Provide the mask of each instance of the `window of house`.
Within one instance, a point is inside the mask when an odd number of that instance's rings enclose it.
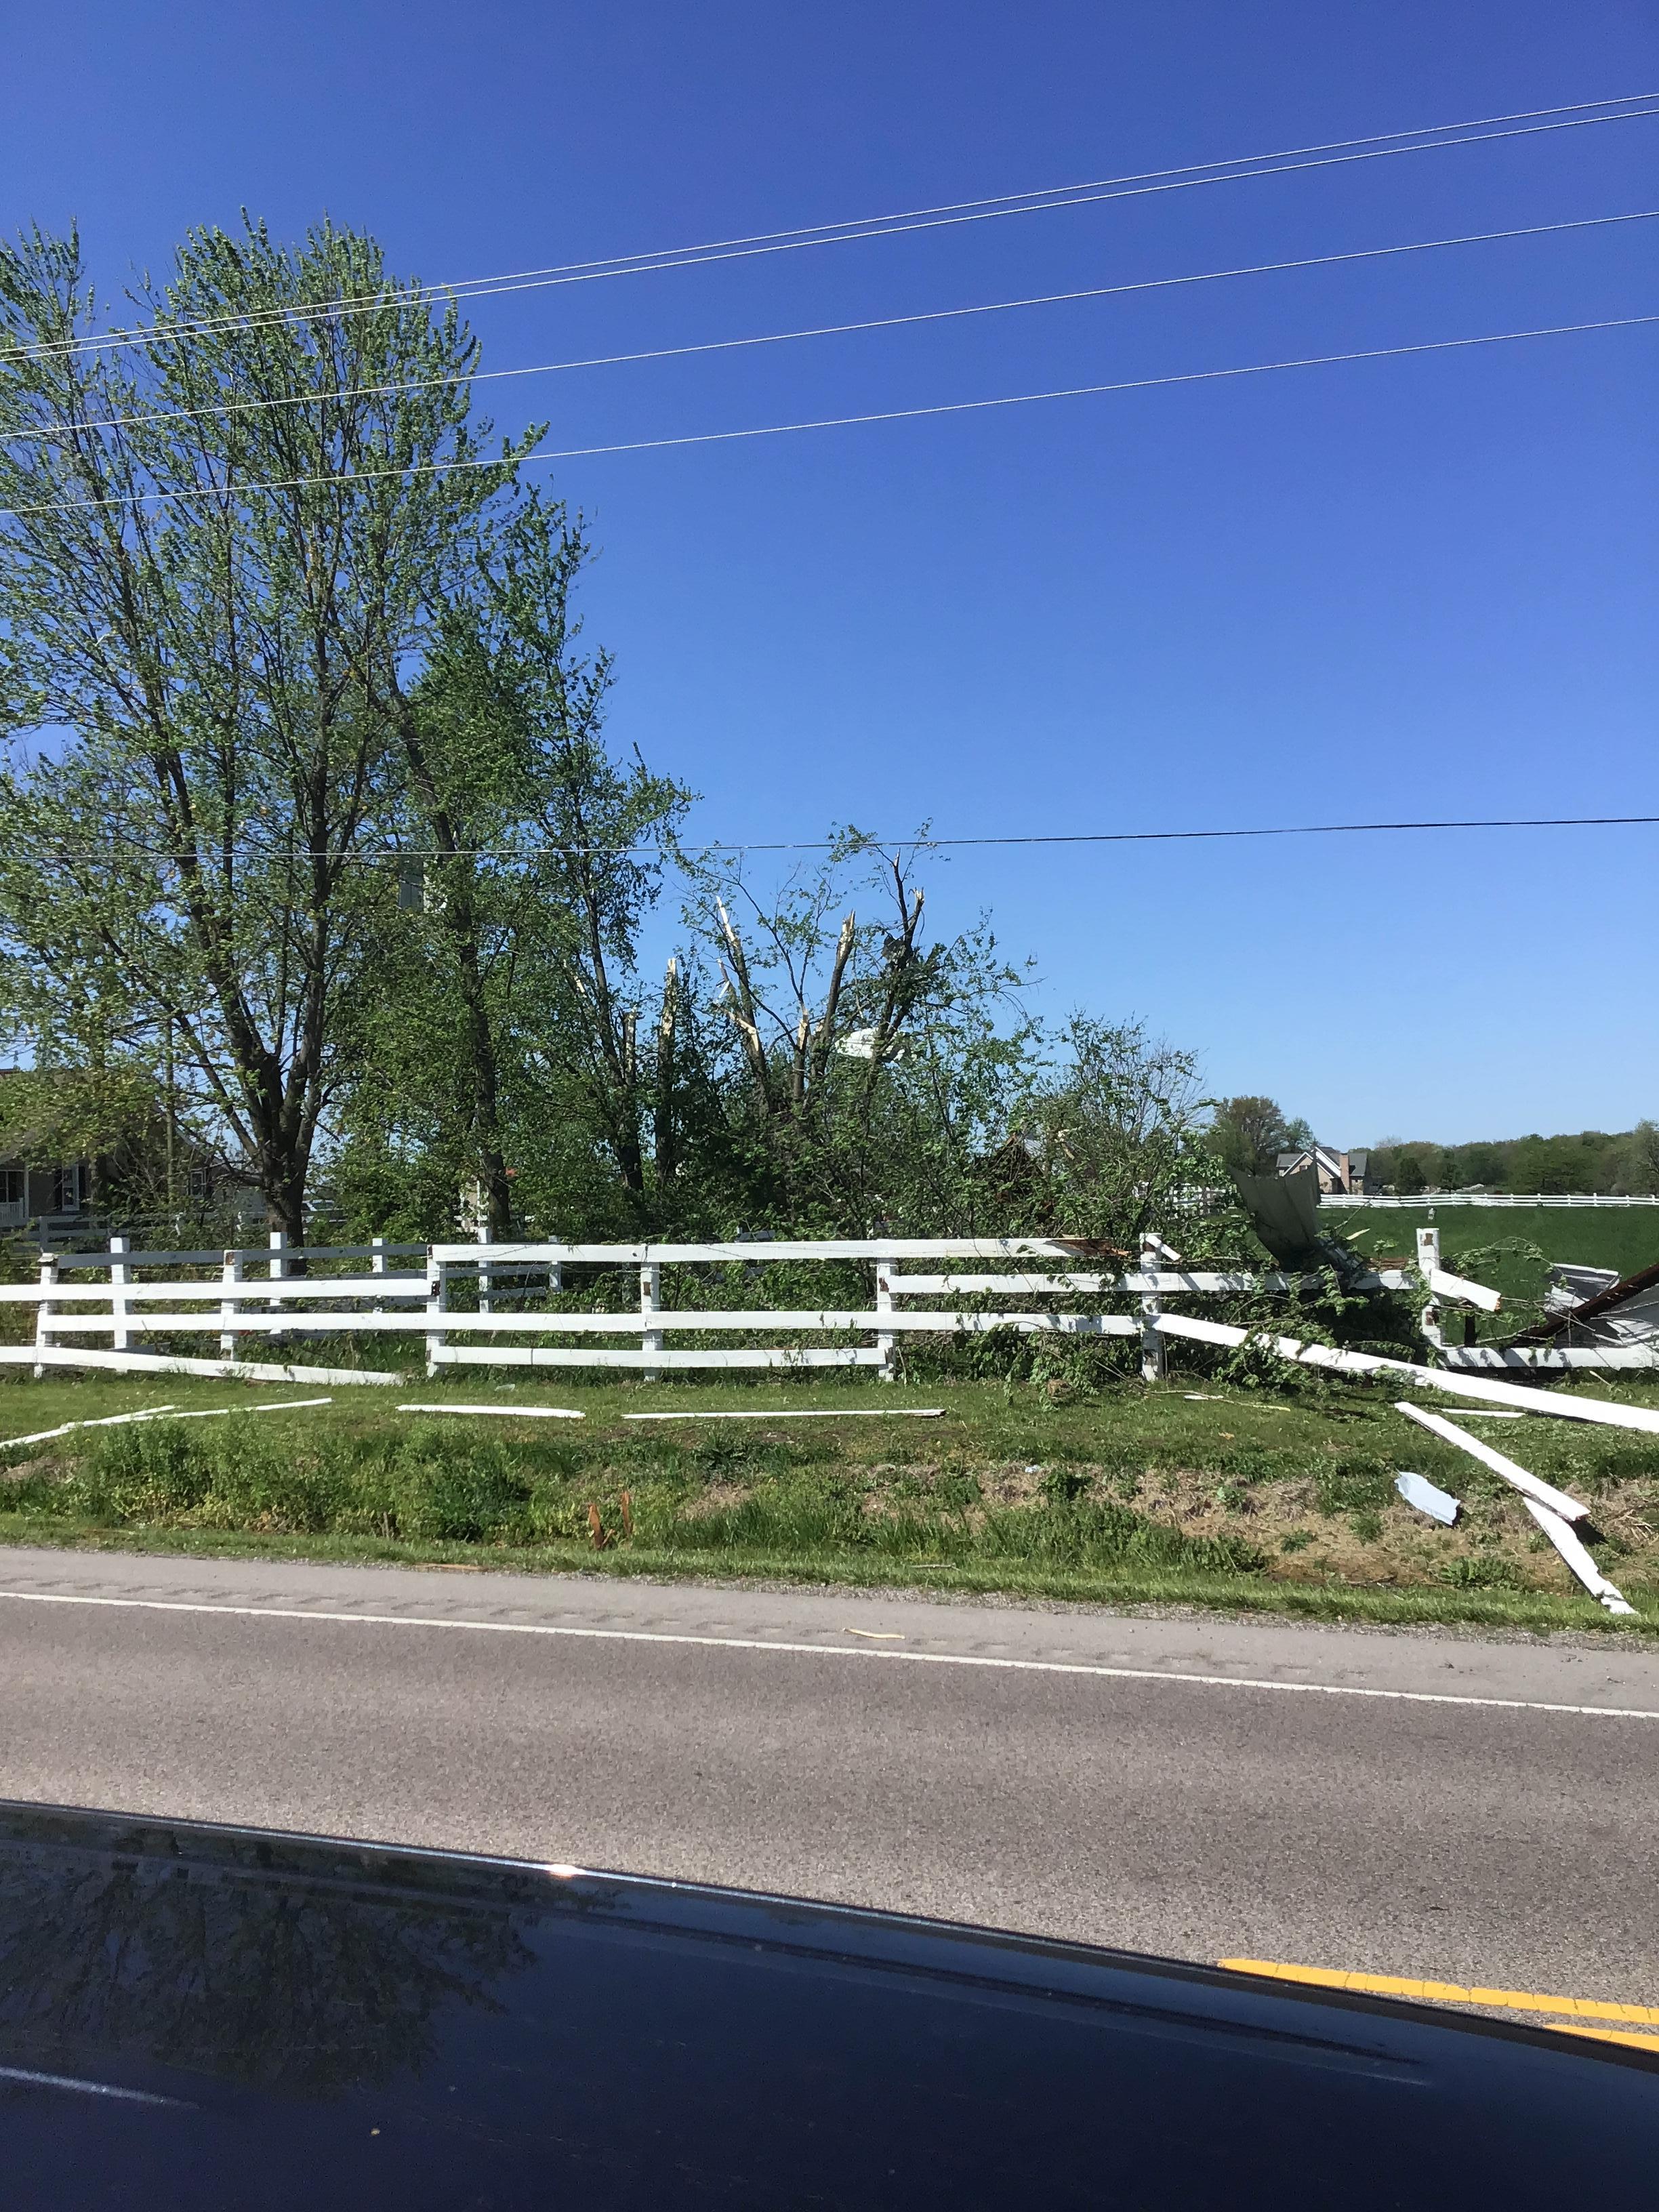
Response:
[[[0,1167],[0,1210],[7,1210],[21,1213],[25,1208],[27,1200],[26,1170],[18,1167]]]
[[[52,1211],[58,1215],[78,1212],[80,1201],[80,1170],[78,1165],[67,1165],[53,1169],[52,1176]]]

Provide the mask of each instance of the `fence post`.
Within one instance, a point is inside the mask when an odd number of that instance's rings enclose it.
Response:
[[[1418,1270],[1423,1279],[1425,1299],[1420,1322],[1421,1333],[1426,1343],[1437,1350],[1443,1347],[1443,1335],[1440,1324],[1440,1313],[1437,1301],[1429,1285],[1431,1274],[1441,1267],[1440,1233],[1437,1227],[1419,1228],[1416,1234]]]
[[[112,1350],[117,1352],[127,1352],[131,1348],[130,1309],[125,1291],[131,1279],[129,1267],[125,1260],[117,1256],[126,1253],[131,1249],[126,1237],[112,1234],[109,1239],[112,1316]]]
[[[222,1356],[234,1359],[237,1354],[237,1337],[234,1326],[238,1313],[237,1298],[234,1286],[242,1281],[241,1255],[239,1250],[227,1249],[222,1254],[222,1284],[224,1291],[220,1308],[221,1332],[219,1342]]]
[[[52,1344],[51,1291],[59,1280],[57,1255],[42,1249],[40,1263],[40,1295],[37,1310],[36,1341],[37,1355],[51,1348]],[[34,1379],[43,1379],[46,1364],[38,1358],[33,1370]]]
[[[445,1340],[441,1318],[447,1305],[447,1272],[446,1265],[436,1259],[432,1247],[428,1246],[427,1270],[427,1376],[428,1379],[434,1377],[442,1361]]]
[[[493,1312],[493,1262],[487,1254],[480,1256],[477,1270],[477,1310],[485,1314]],[[488,1247],[493,1243],[493,1229],[487,1221],[477,1224],[475,1239],[480,1246]]]
[[[660,1314],[660,1262],[648,1261],[641,1264],[639,1271],[641,1313],[647,1317]],[[663,1333],[660,1328],[653,1329],[647,1327],[642,1333],[642,1350],[647,1357],[653,1353],[660,1354],[663,1349]],[[647,1365],[642,1370],[644,1381],[654,1382],[662,1381],[662,1370]]]
[[[892,1255],[878,1254],[875,1262],[875,1310],[878,1316],[895,1311],[895,1300],[889,1271],[895,1264]],[[881,1355],[880,1380],[891,1384],[896,1379],[896,1333],[878,1328],[876,1334],[876,1347]]]
[[[1163,1310],[1160,1297],[1155,1293],[1143,1293],[1140,1298],[1141,1328],[1141,1375],[1148,1384],[1164,1379],[1165,1347],[1164,1336],[1157,1327],[1157,1320]],[[1155,1273],[1159,1269],[1164,1252],[1163,1241],[1149,1232],[1143,1235],[1139,1250],[1139,1266],[1142,1273]]]
[[[386,1239],[382,1235],[371,1238],[371,1273],[380,1277],[386,1273]],[[378,1299],[372,1310],[375,1314],[382,1314],[386,1309]]]

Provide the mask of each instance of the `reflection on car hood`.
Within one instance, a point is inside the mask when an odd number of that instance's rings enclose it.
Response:
[[[55,1808],[0,1805],[0,2170],[11,2212],[84,2206],[504,2208],[869,2207],[1299,2205],[1560,2205],[1594,2168],[1599,2191],[1643,2201],[1659,2153],[1659,2069],[1636,2052],[1129,1955],[780,1899],[567,1869]]]

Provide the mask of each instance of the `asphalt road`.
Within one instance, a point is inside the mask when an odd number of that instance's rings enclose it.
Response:
[[[958,1917],[1191,1958],[1252,1957],[1659,2005],[1658,1656],[1621,1640],[1573,1647],[815,1593],[0,1549],[0,1795],[455,1847],[744,1885]]]

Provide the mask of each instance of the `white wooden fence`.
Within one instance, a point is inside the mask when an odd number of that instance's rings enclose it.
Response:
[[[118,1237],[102,1252],[41,1255],[38,1282],[0,1286],[0,1304],[34,1307],[33,1343],[0,1346],[0,1362],[34,1367],[87,1366],[331,1383],[402,1382],[397,1372],[244,1358],[244,1341],[263,1339],[286,1355],[303,1338],[420,1339],[428,1376],[447,1366],[623,1369],[652,1380],[683,1370],[866,1368],[891,1377],[905,1336],[1005,1330],[1060,1337],[1139,1339],[1143,1375],[1161,1375],[1169,1336],[1200,1337],[1209,1327],[1166,1311],[1167,1300],[1291,1291],[1292,1278],[1243,1270],[1188,1268],[1161,1238],[1148,1237],[1134,1268],[1087,1264],[1066,1242],[1036,1237],[793,1240],[628,1244],[459,1243],[289,1249],[275,1236],[267,1246],[218,1252],[131,1251]],[[1439,1270],[1437,1233],[1419,1234],[1419,1269],[1386,1271],[1366,1279],[1376,1290],[1414,1288],[1425,1300],[1425,1328],[1445,1367],[1517,1369],[1653,1365],[1647,1353],[1440,1345],[1437,1310],[1443,1301],[1490,1306],[1493,1295]],[[869,1301],[811,1309],[762,1303],[730,1306],[698,1299],[698,1272],[769,1268],[787,1262],[869,1268]],[[561,1302],[569,1267],[624,1275],[629,1304],[577,1309]],[[1116,1310],[1055,1311],[1053,1300],[1116,1300]],[[161,1339],[216,1340],[216,1349],[152,1349]]]

